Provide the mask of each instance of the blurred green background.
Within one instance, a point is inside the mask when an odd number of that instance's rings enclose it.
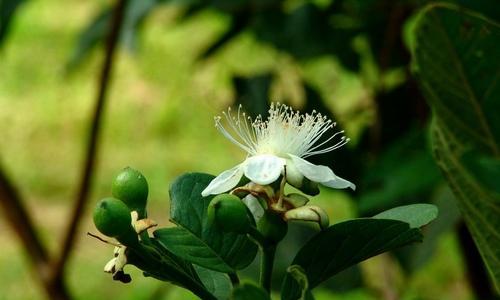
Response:
[[[406,33],[412,24],[412,16],[423,3],[419,1],[401,1],[394,14],[390,1],[338,1],[293,1],[283,3],[283,12],[288,13],[306,4],[323,9],[335,2],[352,4],[335,8],[343,13],[330,18],[339,34],[333,47],[315,51],[315,34],[305,24],[316,19],[298,19],[303,36],[293,26],[290,31],[299,41],[275,41],[272,30],[290,22],[269,24],[269,18],[253,22],[254,29],[241,31],[211,53],[205,52],[242,16],[240,11],[220,6],[187,8],[181,5],[156,5],[138,25],[135,43],[121,48],[118,53],[104,118],[90,207],[99,199],[110,194],[110,182],[123,167],[131,166],[142,171],[150,183],[149,216],[163,226],[168,226],[168,185],[177,176],[190,170],[217,174],[242,160],[246,155],[219,134],[213,125],[213,117],[236,102],[247,104],[252,112],[259,112],[259,95],[274,101],[286,102],[298,109],[325,111],[336,119],[352,140],[343,150],[319,159],[333,162],[335,172],[359,185],[356,193],[325,190],[312,201],[327,210],[333,223],[353,217],[370,215],[391,206],[416,202],[432,202],[441,207],[441,221],[426,230],[428,242],[396,255],[384,254],[361,264],[353,279],[348,275],[314,292],[318,299],[475,299],[467,279],[462,254],[454,227],[458,218],[453,198],[445,186],[428,150],[427,128],[429,111],[409,76],[409,57],[401,41],[412,38]],[[89,22],[111,4],[106,1],[27,1],[20,6],[10,24],[8,37],[0,49],[0,146],[3,166],[20,189],[35,220],[42,238],[53,252],[58,249],[76,191],[103,52],[101,47],[92,47],[81,57],[75,57],[75,48]],[[132,267],[127,267],[133,278],[131,285],[114,281],[101,269],[112,256],[112,247],[87,236],[86,232],[97,232],[87,215],[78,235],[78,243],[68,267],[68,284],[76,299],[192,299],[192,294],[179,288],[144,277]],[[31,272],[25,252],[11,228],[0,217],[0,299],[45,299],[44,293]],[[368,32],[370,25],[388,34],[380,36],[382,47],[376,44],[377,33]],[[368,14],[376,19],[353,29]],[[303,37],[309,37],[300,48],[287,48],[288,42],[297,47]],[[269,36],[263,35],[259,26],[267,27]],[[328,40],[320,31],[318,40]],[[72,57],[77,63],[67,66]]]

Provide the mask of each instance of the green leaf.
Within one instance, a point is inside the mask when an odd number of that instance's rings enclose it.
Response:
[[[214,271],[195,265],[194,266],[196,271],[203,284],[216,298],[221,300],[229,298],[231,291],[232,285],[229,278],[226,274]]]
[[[461,156],[460,160],[462,164],[466,167],[473,177],[474,177],[486,188],[496,192],[496,193],[500,193],[500,158],[494,158],[475,151],[469,151]]]
[[[409,274],[420,269],[423,266],[431,259],[443,235],[453,230],[461,219],[461,215],[457,206],[456,199],[447,185],[443,185],[435,192],[431,202],[437,206],[439,211],[439,217],[428,225],[425,227],[425,238],[422,244],[417,247],[407,247],[399,249],[394,252],[401,265]]]
[[[405,222],[409,224],[411,228],[418,228],[426,225],[436,218],[438,214],[438,210],[436,206],[431,204],[412,204],[393,208],[373,216],[373,218],[378,219],[386,219],[397,220]]]
[[[472,151],[495,160],[499,160],[500,152],[499,142],[500,138],[500,57],[497,52],[500,47],[500,26],[474,13],[451,6],[437,5],[427,6],[420,16],[414,30],[415,40],[413,51],[414,65],[424,94],[433,111],[432,135],[435,159],[443,172],[459,203],[459,207],[470,230],[496,287],[500,292],[500,195],[484,187],[488,185],[477,173],[477,169],[461,159],[466,153]],[[471,156],[466,159],[471,161]]]
[[[172,185],[170,190],[171,204],[171,220],[180,227],[174,228],[165,228],[154,231],[154,236],[168,249],[175,254],[189,261],[209,269],[225,273],[234,272],[247,266],[252,262],[256,255],[258,248],[246,235],[224,232],[208,221],[207,216],[207,208],[213,196],[203,198],[200,193],[214,177],[212,175],[197,173],[188,173],[178,178]]]
[[[223,272],[229,272],[233,270],[225,263],[224,259],[219,256],[216,251],[207,246],[205,242],[186,229],[181,227],[175,227],[173,228],[164,228],[156,230],[154,234],[158,241],[168,249],[174,253],[176,253],[183,258],[189,261],[202,266],[211,266],[211,269],[220,270]]]
[[[292,265],[286,269],[288,270],[287,271],[297,283],[300,288],[300,295],[299,300],[305,300],[308,292],[309,292],[309,286],[308,279],[306,275],[304,270],[298,265]]]
[[[185,288],[189,290],[202,299],[213,300],[217,299],[207,288],[199,277],[192,264],[173,254],[161,245],[156,238],[150,240],[151,244],[143,244],[141,249],[128,248],[126,253],[128,264],[134,265],[143,271],[144,276],[149,277],[153,277],[159,280],[167,281]]]
[[[304,245],[293,260],[292,265],[298,265],[303,268],[308,279],[310,289],[350,266],[387,251],[422,240],[422,235],[419,229],[410,227],[408,223],[395,220],[379,219],[368,219],[356,219],[336,224],[319,233]],[[299,299],[301,292],[300,284],[288,273],[282,285],[282,299]]]
[[[109,31],[109,25],[112,21],[113,15],[111,7],[106,7],[95,16],[79,35],[77,43],[70,58],[67,66],[68,70],[72,70],[80,64],[96,46],[104,41]],[[161,0],[131,0],[127,5],[122,28],[120,34],[120,44],[131,50],[136,49],[136,42],[139,28],[145,19],[151,12],[156,7],[161,4]]]
[[[233,300],[269,300],[271,299],[269,295],[264,290],[252,283],[243,283],[235,288],[232,293],[230,299]]]
[[[359,196],[358,203],[358,209],[362,216],[370,216],[395,206],[417,203],[423,199],[427,199],[438,181],[442,181],[442,177],[439,169],[436,165],[432,156],[430,147],[425,147],[428,143],[427,132],[422,128],[414,128],[401,137],[392,142],[385,149],[375,162],[366,169],[361,179],[360,190],[365,191]],[[394,157],[406,157],[404,165]],[[392,125],[395,122],[401,123],[401,120],[393,120]],[[377,169],[377,173],[372,171]],[[426,177],[421,175],[426,173]]]

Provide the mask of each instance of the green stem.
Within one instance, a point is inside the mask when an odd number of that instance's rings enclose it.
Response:
[[[274,261],[276,249],[276,243],[270,241],[265,238],[255,227],[251,226],[248,233],[250,237],[254,239],[259,246],[262,252],[261,258],[260,277],[260,284],[266,291],[270,293],[271,289],[271,283]]]
[[[267,243],[264,237],[254,226],[250,226],[250,231],[249,229],[248,235],[262,248],[264,248]]]
[[[271,283],[273,268],[276,249],[276,245],[272,244],[273,245],[266,245],[262,249],[261,263],[260,278],[260,284],[266,291],[270,293],[271,289]]]

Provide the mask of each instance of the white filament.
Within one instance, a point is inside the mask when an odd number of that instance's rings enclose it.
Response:
[[[335,123],[326,117],[315,111],[310,114],[302,114],[283,104],[277,103],[272,103],[269,110],[269,116],[267,120],[263,120],[260,114],[254,121],[241,110],[241,105],[238,109],[238,112],[234,115],[229,107],[227,112],[222,112],[228,126],[228,130],[224,127],[220,116],[215,118],[215,126],[225,137],[251,155],[269,154],[284,157],[288,154],[292,154],[303,158],[332,151],[346,144],[350,140],[343,135],[344,131],[334,131]],[[319,139],[325,134],[330,134],[330,136],[318,144]],[[333,145],[326,146],[334,137],[339,140]]]

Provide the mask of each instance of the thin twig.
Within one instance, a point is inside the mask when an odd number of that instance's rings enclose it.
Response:
[[[63,278],[64,268],[74,246],[79,225],[87,203],[97,158],[97,152],[103,112],[110,80],[116,46],[119,39],[121,27],[122,27],[127,0],[119,0],[116,5],[113,18],[110,26],[110,30],[106,45],[105,56],[100,77],[98,93],[96,99],[86,154],[81,178],[75,203],[69,225],[65,234],[60,254],[53,270],[53,279]]]
[[[102,238],[100,236],[90,233],[92,232],[87,232],[87,235],[96,239],[104,243],[112,245],[116,247],[121,247],[121,245],[117,243],[112,242]]]

